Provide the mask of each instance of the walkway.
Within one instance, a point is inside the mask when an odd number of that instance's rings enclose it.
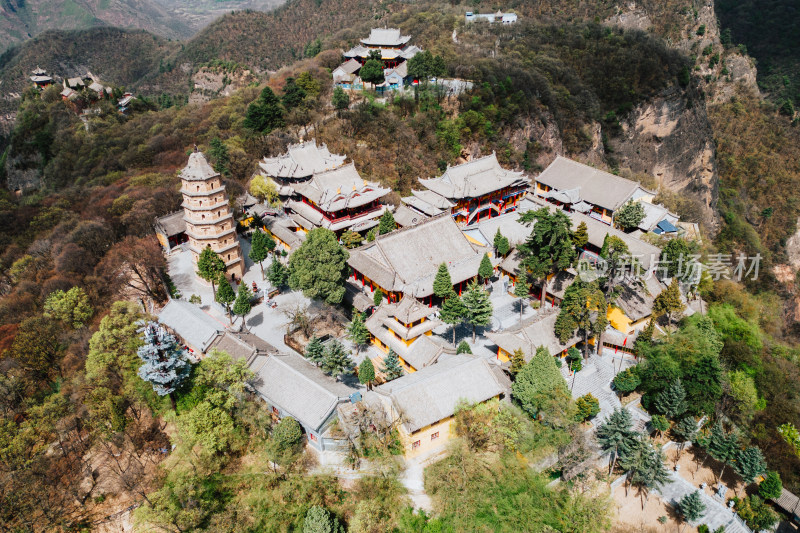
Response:
[[[621,353],[614,355],[612,350],[605,349],[602,356],[592,353],[589,358],[583,361],[583,368],[576,373],[571,373],[565,361],[561,368],[561,372],[571,390],[574,399],[589,393],[599,400],[601,411],[592,421],[592,425],[596,426],[603,422],[614,410],[622,407],[618,397],[611,387],[611,383],[617,373],[633,365],[633,361],[628,358],[621,358]]]

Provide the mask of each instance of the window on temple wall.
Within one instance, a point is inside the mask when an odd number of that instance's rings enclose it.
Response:
[[[412,442],[412,449],[416,449],[419,448],[421,443],[420,440],[419,440]]]
[[[198,184],[196,187],[196,191],[199,192],[200,188],[200,187]]]
[[[439,432],[436,432],[431,434],[431,441],[435,440],[439,438]]]

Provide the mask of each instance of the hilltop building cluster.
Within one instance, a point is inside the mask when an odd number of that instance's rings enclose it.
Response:
[[[481,355],[457,354],[440,314],[443,300],[435,295],[434,285],[440,265],[446,265],[454,294],[461,295],[480,278],[481,265],[488,256],[493,270],[492,297],[514,294],[521,266],[520,246],[530,238],[531,226],[520,221],[521,214],[542,209],[567,215],[572,231],[585,226],[586,239],[577,254],[588,263],[601,263],[603,246],[610,236],[622,240],[648,277],[629,276],[620,281],[619,296],[607,312],[609,325],[603,334],[588,338],[592,350],[632,351],[633,341],[652,318],[654,299],[667,288],[662,275],[653,275],[662,250],[644,238],[645,234],[667,240],[691,227],[653,200],[655,194],[633,181],[560,157],[536,177],[502,167],[495,153],[449,167],[439,176],[419,180],[420,186],[395,207],[386,202],[390,189],[362,177],[351,160],[313,141],[288,146],[286,153],[259,161],[260,172],[275,187],[280,205],[265,205],[248,195],[238,202],[249,224],[257,223],[276,241],[279,255],[292,255],[314,228],[326,228],[338,236],[373,233],[373,238],[349,251],[345,303],[364,315],[370,343],[368,355],[378,369],[385,358],[395,355],[403,375],[391,380],[378,373],[378,385],[370,391],[326,376],[319,367],[289,349],[278,349],[254,333],[237,333],[195,305],[179,300],[170,301],[159,318],[199,358],[216,347],[246,361],[257,377],[253,387],[276,418],[292,416],[301,423],[310,445],[319,450],[342,450],[342,434],[355,430],[351,420],[364,408],[389,420],[400,420],[399,429],[407,458],[426,453],[447,442],[459,398],[475,402],[509,398],[510,382],[507,372],[515,351],[529,361],[541,346],[557,357],[564,357],[569,349],[587,342],[581,335],[563,341],[553,332],[560,304],[579,273],[572,267],[532,283],[527,296],[542,307],[508,327],[495,327],[481,335],[490,350]],[[186,248],[195,260],[207,246],[223,258],[230,278],[241,281],[247,270],[222,179],[199,152],[194,152],[180,174],[184,209],[156,221],[156,232],[166,251]],[[621,208],[638,202],[646,213],[637,227],[623,229],[615,223]],[[383,235],[375,233],[381,215],[391,211],[398,228]],[[500,253],[494,245],[498,234],[508,241],[508,249]]]
[[[391,28],[372,29],[369,36],[360,40],[360,43],[343,54],[344,62],[332,72],[334,84],[339,87],[349,90],[360,90],[364,89],[364,83],[359,74],[365,63],[372,57],[377,57],[382,64],[384,81],[375,87],[377,91],[397,90],[419,81],[410,76],[408,70],[408,61],[423,50],[418,47],[409,43],[412,37],[402,35],[399,29]]]

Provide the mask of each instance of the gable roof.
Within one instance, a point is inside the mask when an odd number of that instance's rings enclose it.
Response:
[[[450,357],[379,386],[375,390],[390,397],[395,407],[405,417],[404,426],[411,433],[452,416],[460,400],[465,400],[470,403],[483,402],[506,392],[505,388],[494,373],[485,359],[472,356],[461,355]]]
[[[220,175],[214,170],[207,161],[203,153],[199,151],[194,151],[189,157],[187,165],[179,172],[179,176],[182,180],[193,181],[204,181]]]
[[[572,189],[579,189],[581,199],[594,205],[615,211],[631,198],[636,190],[642,188],[638,183],[557,155],[555,160],[537,177],[536,181],[562,192]],[[573,199],[574,203],[578,201],[577,197]]]
[[[248,365],[252,363],[255,358],[260,355],[269,355],[278,353],[277,349],[267,342],[254,334],[247,332],[235,332],[227,331],[216,338],[209,346],[209,351],[215,349],[227,353],[235,360],[244,360]]]
[[[269,356],[258,356],[249,367],[257,374],[253,386],[264,399],[286,412],[308,429],[318,431],[335,410],[338,403],[349,399],[349,395],[356,390],[326,375],[317,367],[298,354],[277,354]]]
[[[402,204],[396,208],[393,214],[396,223],[401,227],[409,227],[420,223],[428,218],[427,215],[417,212],[404,204]]]
[[[177,235],[186,231],[186,222],[184,218],[184,211],[182,210],[157,218],[156,221],[156,227],[161,229],[167,237],[171,237]]]
[[[357,72],[362,66],[359,62],[354,59],[350,59],[339,66],[333,72],[340,71],[346,74],[353,74]]]
[[[287,152],[279,156],[270,158],[265,157],[258,165],[268,176],[283,178],[306,178],[318,173],[334,169],[342,165],[346,159],[345,155],[332,154],[324,143],[320,146],[316,145],[317,140],[313,139],[304,143],[289,145]]]
[[[511,212],[496,217],[485,219],[470,227],[477,228],[487,245],[493,246],[494,238],[498,228],[502,235],[508,239],[511,246],[516,246],[524,242],[530,235],[532,230],[532,226],[527,226],[519,222],[520,212]]]
[[[159,322],[165,325],[186,342],[202,352],[206,352],[211,344],[224,329],[224,325],[200,309],[197,305],[181,300],[170,300],[158,315]]]
[[[400,29],[394,28],[372,28],[369,37],[359,40],[365,46],[379,46],[383,45],[393,47],[398,47],[408,43],[411,37],[401,35]]]
[[[476,276],[482,256],[478,254],[450,216],[445,214],[427,220],[415,226],[400,229],[379,237],[373,242],[351,251],[348,263],[351,267],[365,275],[386,290],[402,292],[418,298],[433,294],[433,282],[440,264],[446,263],[454,284]]]
[[[612,235],[620,238],[628,246],[630,254],[638,260],[644,269],[650,269],[657,261],[660,256],[661,252],[660,248],[635,237],[594,218],[580,213],[572,212],[567,212],[568,217],[572,220],[573,230],[577,229],[578,225],[582,222],[586,224],[589,238],[588,243],[597,248],[602,248],[606,235]]]
[[[576,336],[562,344],[554,332],[554,325],[559,313],[559,308],[549,308],[538,311],[536,315],[524,321],[516,326],[500,332],[486,332],[485,336],[494,342],[499,347],[510,354],[518,349],[522,350],[526,361],[530,360],[535,354],[537,347],[544,346],[552,356],[576,344],[580,339]]]
[[[644,208],[645,215],[641,222],[640,222],[637,227],[643,231],[653,231],[658,224],[663,221],[666,220],[673,224],[677,223],[679,217],[673,213],[672,213],[664,206],[640,200],[639,202]]]
[[[295,192],[309,199],[326,212],[332,212],[367,204],[382,197],[391,192],[391,189],[380,187],[377,183],[369,182],[362,178],[355,168],[353,162],[325,172],[313,174],[311,180],[292,185]]]
[[[655,275],[651,275],[640,281],[630,280],[625,280],[619,285],[620,293],[612,304],[622,310],[628,318],[635,322],[650,315],[652,311],[654,300],[666,287],[657,279]]]
[[[479,197],[509,186],[521,186],[526,185],[531,181],[523,173],[507,170],[501,167],[494,153],[453,167],[448,167],[444,174],[438,178],[426,179],[419,179],[420,183],[428,189],[450,200]]]

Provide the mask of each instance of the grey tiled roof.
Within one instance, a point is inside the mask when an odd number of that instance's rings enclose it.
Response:
[[[462,355],[453,356],[379,386],[375,390],[380,393],[389,395],[395,407],[404,417],[404,424],[410,433],[452,416],[460,400],[464,400],[470,403],[483,402],[506,392],[506,388],[502,385],[486,360],[478,357]]]
[[[308,181],[292,185],[295,192],[312,201],[323,210],[330,213],[344,209],[362,206],[380,198],[391,192],[391,189],[381,187],[377,184],[363,179],[355,168],[354,163],[350,163],[332,170],[313,174],[312,178]]]
[[[660,248],[617,229],[601,221],[583,214],[574,212],[568,212],[567,215],[572,221],[572,229],[575,230],[581,222],[586,222],[590,244],[598,248],[602,248],[606,235],[612,235],[620,238],[627,245],[632,256],[635,256],[644,269],[649,269],[657,260],[661,253]]]
[[[307,142],[288,146],[288,152],[277,157],[265,158],[258,166],[269,176],[283,178],[304,178],[309,177],[313,174],[336,168],[342,165],[346,159],[345,155],[331,154],[324,142],[321,146],[317,146],[316,141],[313,139]]]
[[[177,211],[179,212],[172,213],[156,219],[156,226],[161,228],[165,234],[169,237],[186,232],[186,222],[184,218],[184,211]]]
[[[195,181],[204,181],[219,175],[219,173],[214,170],[207,161],[202,152],[197,151],[190,154],[187,165],[180,171],[179,175],[182,180]]]
[[[277,349],[259,337],[253,334],[245,332],[233,332],[227,331],[215,339],[209,346],[209,351],[215,349],[228,353],[235,360],[243,360],[249,365],[258,355],[270,355],[278,353]]]
[[[367,38],[361,39],[361,43],[366,46],[378,46],[382,45],[391,46],[401,46],[407,43],[411,37],[401,35],[400,29],[392,28],[373,28]]]
[[[641,187],[638,183],[580,163],[563,157],[559,156],[536,178],[536,181],[562,192],[572,189],[579,189],[581,199],[594,205],[615,211],[625,203]]]
[[[652,309],[655,298],[665,289],[664,285],[657,279],[655,274],[641,281],[627,280],[620,284],[620,293],[614,302],[614,305],[620,308],[625,314],[629,318],[633,321],[637,321],[648,316],[652,313]]]
[[[644,208],[645,216],[639,224],[638,228],[644,231],[652,231],[658,223],[665,219],[674,224],[678,223],[679,217],[661,205],[655,204],[641,200],[640,203]]]
[[[388,290],[403,292],[418,298],[431,295],[434,278],[441,263],[447,264],[454,284],[476,276],[482,256],[476,252],[448,213],[411,227],[400,229],[383,236],[379,236],[376,240],[350,252],[349,265]]]
[[[348,400],[350,395],[356,390],[324,374],[321,370],[298,354],[280,354],[266,357],[258,356],[249,367],[257,374],[253,386],[264,399],[288,413],[308,429],[318,431],[333,412],[339,402]]]
[[[427,216],[414,210],[404,204],[397,207],[393,214],[396,223],[402,227],[408,227],[416,225],[428,218]]]
[[[279,218],[269,218],[263,222],[265,227],[277,238],[285,243],[294,250],[304,242],[305,238],[305,233],[295,231],[296,223],[290,218],[284,216]]]
[[[479,197],[509,186],[520,186],[528,184],[530,180],[521,172],[516,172],[504,169],[500,166],[494,153],[453,167],[449,167],[441,177],[418,181],[430,190],[450,200]]]
[[[158,317],[159,321],[173,331],[188,344],[203,352],[207,351],[212,342],[226,328],[223,324],[201,310],[197,305],[181,300],[171,300],[161,311]]]
[[[554,333],[554,326],[559,312],[559,308],[549,308],[541,310],[535,315],[516,326],[500,332],[486,332],[485,336],[511,355],[517,348],[522,350],[527,362],[535,355],[537,347],[544,346],[553,356],[574,345],[579,341],[579,337],[574,337],[565,343],[561,343]]]

